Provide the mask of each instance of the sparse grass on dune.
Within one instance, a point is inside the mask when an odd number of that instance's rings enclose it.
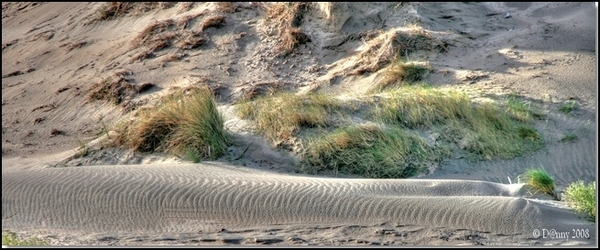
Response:
[[[527,170],[522,176],[523,182],[527,184],[535,192],[547,194],[554,196],[555,194],[555,183],[553,178],[543,169],[532,169]],[[521,182],[520,178],[518,182]]]
[[[265,21],[267,25],[271,25],[275,27],[278,33],[277,34],[280,40],[276,48],[276,51],[283,55],[284,55],[290,52],[299,44],[307,42],[309,39],[307,35],[303,33],[299,27],[300,25],[303,13],[308,7],[306,3],[300,2],[280,2],[261,5],[266,9]]]
[[[200,27],[200,30],[203,31],[208,28],[213,27],[220,27],[225,21],[225,16],[223,15],[214,15],[204,19]]]
[[[278,145],[290,140],[297,133],[301,127],[314,127],[325,126],[327,123],[327,114],[339,106],[338,101],[323,94],[297,95],[290,93],[281,93],[271,97],[260,97],[253,101],[244,102],[240,104],[239,111],[240,116],[245,119],[249,118],[256,121],[258,130],[262,132],[267,138],[273,141]]]
[[[431,71],[431,67],[427,65],[415,63],[407,63],[402,61],[398,59],[390,64],[386,69],[385,67],[383,74],[383,78],[376,88],[377,92],[383,90],[391,86],[401,86],[405,84],[409,84],[421,81],[425,75]]]
[[[373,113],[375,117],[385,122],[394,124],[413,129],[430,129],[439,133],[444,140],[458,144],[460,148],[472,153],[476,159],[509,159],[520,155],[525,151],[537,149],[542,144],[542,138],[532,126],[511,118],[512,117],[493,103],[481,103],[473,104],[467,95],[456,91],[440,91],[430,87],[418,86],[409,86],[388,92],[386,100],[379,103]]]
[[[577,140],[578,138],[578,136],[576,134],[572,133],[568,133],[564,135],[559,141],[560,142],[573,142]]]
[[[11,246],[9,247],[16,246],[45,246],[49,243],[41,239],[37,238],[19,239],[16,235],[16,234],[9,232],[2,232],[2,245],[5,246]]]
[[[200,14],[185,16],[177,20],[169,19],[154,23],[147,26],[131,41],[132,48],[136,48],[144,46],[148,48],[147,50],[142,52],[142,56],[137,56],[140,58],[134,58],[134,61],[148,57],[149,56],[144,56],[164,49],[172,45],[181,49],[194,49],[206,43],[208,39],[202,31],[209,27],[217,27],[223,23],[225,18],[224,16],[220,15],[208,17],[202,22],[199,31],[185,30],[191,20],[197,18]]]
[[[131,83],[129,78],[125,77],[130,73],[126,71],[117,71],[111,76],[107,77],[91,86],[88,92],[87,98],[91,101],[98,100],[104,100],[116,105],[120,104],[127,99],[128,100],[148,86],[141,85],[135,85]]]
[[[577,102],[573,100],[569,100],[559,107],[559,111],[565,114],[568,114],[572,112],[577,109]]]
[[[349,58],[349,63],[345,64],[340,73],[347,75],[361,75],[368,72],[376,72],[397,58],[406,56],[413,52],[421,50],[425,50],[429,51],[434,50],[439,47],[439,45],[423,28],[414,26],[415,27],[392,29],[382,33],[367,41],[364,48],[357,54]]]
[[[335,3],[337,2],[313,2],[312,4],[313,8],[314,8],[320,11],[328,21],[332,21],[333,17],[332,12]]]
[[[215,6],[216,5],[215,9],[220,12],[227,13],[234,13],[236,9],[236,6],[231,2],[214,2]]]
[[[517,95],[513,93],[509,95],[506,105],[506,108],[509,114],[515,119],[521,122],[528,123],[532,123],[536,119],[542,119],[546,116],[536,107],[519,99]]]
[[[132,41],[132,45],[137,46],[145,45],[151,43],[149,42],[156,39],[152,39],[157,35],[170,29],[174,29],[176,25],[175,21],[171,19],[167,19],[162,21],[153,23],[145,27]]]
[[[120,16],[126,13],[130,10],[131,6],[131,2],[110,2],[103,4],[99,9],[98,8],[96,20],[105,20]]]
[[[427,166],[439,163],[442,158],[451,156],[450,144],[457,144],[458,148],[469,152],[473,160],[496,159],[509,159],[539,148],[544,141],[532,125],[520,121],[506,112],[494,102],[473,103],[466,94],[455,91],[442,91],[428,86],[412,85],[370,96],[365,96],[362,100],[344,101],[317,93],[302,95],[283,93],[265,96],[241,103],[238,107],[240,118],[253,120],[259,133],[264,135],[277,146],[288,143],[301,141],[301,147],[293,149],[301,158],[300,169],[307,172],[336,171],[379,178],[398,178],[411,176],[419,173]],[[374,127],[355,124],[352,115],[369,124],[379,124]],[[420,132],[431,134],[433,138],[426,139]]]
[[[572,207],[575,211],[584,213],[593,221],[595,221],[597,208],[596,205],[596,182],[591,182],[586,186],[583,181],[578,181],[569,185],[566,189],[564,193],[564,199],[568,205]]]
[[[229,139],[224,129],[223,119],[216,109],[216,105],[212,94],[208,88],[191,89],[188,93],[179,92],[166,96],[158,106],[141,110],[136,121],[131,124],[124,124],[120,126],[119,137],[112,141],[117,145],[124,145],[133,150],[144,152],[160,151],[175,154],[194,161],[201,159],[216,159],[225,153]]]
[[[157,9],[165,9],[170,8],[176,3],[168,2],[107,2],[102,5],[97,11],[96,20],[100,21],[114,18],[125,15],[129,13],[137,14],[146,12]]]
[[[370,178],[407,178],[426,171],[428,165],[441,160],[444,156],[448,156],[449,152],[442,149],[429,146],[422,138],[417,135],[398,128],[384,128],[373,125],[364,125],[360,126],[348,126],[337,129],[330,133],[319,133],[308,139],[307,150],[300,155],[303,160],[301,170],[314,173],[330,170],[337,171],[348,174],[355,174]]]

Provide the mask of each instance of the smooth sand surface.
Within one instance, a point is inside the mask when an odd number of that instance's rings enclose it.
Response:
[[[455,3],[340,3],[331,5],[330,18],[312,11],[303,18],[301,28],[313,39],[286,57],[274,57],[273,49],[277,43],[272,28],[262,23],[263,12],[259,5],[236,3],[233,12],[217,12],[213,3],[178,4],[170,8],[126,14],[111,20],[92,22],[103,3],[2,3],[2,227],[21,236],[40,236],[54,245],[269,245],[280,246],[397,245],[440,246],[491,245],[496,246],[597,245],[596,225],[548,195],[533,195],[521,184],[514,184],[527,167],[544,167],[555,179],[559,193],[574,180],[593,181],[597,179],[597,10],[592,3]],[[545,147],[534,154],[507,160],[469,162],[462,158],[452,158],[426,175],[406,180],[323,177],[295,174],[288,156],[248,133],[247,123],[231,114],[232,102],[252,89],[267,93],[270,87],[298,91],[318,89],[334,96],[366,92],[378,74],[342,77],[337,76],[364,48],[365,39],[377,30],[400,28],[414,23],[447,45],[444,53],[411,54],[407,60],[426,60],[434,70],[426,79],[432,86],[464,90],[474,96],[521,94],[540,107],[547,117],[534,123],[545,139]],[[92,152],[86,157],[73,157],[82,142],[91,141],[106,133],[105,127],[128,115],[124,107],[84,98],[91,84],[124,71],[132,84],[153,83],[156,87],[129,100],[132,106],[144,106],[171,88],[203,83],[217,90],[217,98],[226,119],[227,130],[246,141],[231,154],[240,156],[248,144],[246,158],[231,163],[211,162],[192,164],[159,155],[138,155],[108,149]],[[204,19],[223,13],[226,23],[201,31],[206,43],[195,49],[176,49],[174,44],[136,61],[150,46],[133,43],[143,29],[167,19],[188,20],[177,36],[198,28]],[[569,100],[577,102],[577,108],[568,115],[558,111]],[[561,138],[574,134],[577,139],[565,142]]]

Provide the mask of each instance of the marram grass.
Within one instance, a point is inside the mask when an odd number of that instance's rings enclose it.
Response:
[[[468,160],[510,159],[541,147],[543,143],[542,137],[534,128],[530,119],[536,117],[527,114],[528,106],[516,105],[512,111],[496,102],[474,103],[466,94],[456,91],[445,91],[426,86],[410,85],[349,101],[317,93],[298,95],[291,93],[277,93],[271,96],[264,96],[239,104],[238,110],[240,117],[254,121],[258,133],[263,135],[276,146],[284,144],[294,146],[293,150],[300,158],[299,169],[304,172],[315,173],[333,171],[375,178],[403,178],[423,173],[425,169],[437,165],[444,158],[450,157],[453,145],[461,150],[468,151]],[[373,125],[356,125],[355,120],[361,120]]]
[[[212,93],[206,88],[201,88],[184,94],[180,92],[166,96],[158,106],[141,111],[136,121],[129,125],[121,126],[121,136],[114,141],[119,145],[125,145],[136,151],[147,152],[159,151],[174,154],[188,159],[197,162],[201,159],[215,159],[225,154],[229,140],[224,128],[224,121],[217,109]]]
[[[34,238],[20,239],[16,236],[16,234],[9,232],[2,232],[2,246],[10,246],[8,247],[15,246],[23,246],[27,247],[38,246],[44,246],[48,245],[48,242],[38,238]]]
[[[330,133],[318,133],[307,140],[307,150],[300,155],[303,160],[301,169],[307,172],[316,172],[328,170],[349,174],[354,174],[370,178],[405,178],[414,176],[425,171],[429,165],[438,162],[442,157],[448,156],[449,151],[428,145],[423,138],[398,128],[384,128],[374,125],[361,125],[359,126],[350,126],[339,128]]]
[[[597,208],[596,205],[596,182],[592,182],[587,185],[585,185],[583,181],[577,181],[568,186],[565,191],[563,195],[564,199],[570,207],[572,207],[575,211],[583,213],[587,215],[591,220],[595,221]]]
[[[387,97],[379,103],[373,113],[374,117],[386,123],[392,123],[410,129],[429,129],[438,132],[443,139],[451,143],[457,143],[460,148],[470,152],[474,159],[510,159],[521,155],[525,152],[535,150],[541,147],[543,143],[541,135],[526,121],[515,119],[512,114],[506,112],[495,103],[489,102],[473,103],[466,94],[455,91],[441,91],[427,86],[408,86],[386,93]],[[525,113],[524,109],[519,113]]]
[[[529,169],[522,175],[523,182],[527,184],[533,191],[540,193],[548,194],[554,196],[555,192],[555,184],[554,180],[545,170],[541,169]]]

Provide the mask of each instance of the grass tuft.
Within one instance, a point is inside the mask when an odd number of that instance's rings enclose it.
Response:
[[[135,85],[131,84],[127,78],[120,74],[116,74],[106,78],[99,82],[98,82],[91,87],[88,93],[88,100],[92,101],[97,100],[105,100],[113,104],[118,105],[124,101],[127,97],[131,97],[137,93]]]
[[[559,111],[565,113],[563,114],[568,114],[576,110],[578,105],[577,106],[577,102],[573,100],[570,100],[568,101],[560,107],[559,106]]]
[[[528,169],[523,175],[523,182],[527,184],[533,191],[551,195],[554,196],[555,192],[555,184],[554,180],[545,170],[541,169]]]
[[[107,2],[102,5],[97,11],[96,21],[99,21],[113,19],[131,13],[137,14],[141,13],[145,13],[157,9],[165,9],[170,8],[175,4],[170,2]]]
[[[133,84],[131,79],[125,77],[131,73],[124,71],[117,71],[112,75],[96,83],[90,87],[87,97],[88,101],[102,100],[107,101],[115,105],[124,104],[124,102],[131,100],[136,95],[141,92],[145,91],[154,86],[152,83],[146,83],[139,85]]]
[[[44,240],[38,238],[20,239],[17,237],[15,233],[7,232],[3,232],[2,235],[2,245],[5,246],[45,246],[49,243]]]
[[[264,135],[276,146],[293,146],[292,150],[301,157],[299,168],[305,172],[333,171],[378,178],[400,178],[412,176],[423,172],[425,168],[434,166],[445,157],[449,157],[452,152],[450,144],[457,144],[458,148],[467,151],[471,160],[496,159],[510,159],[543,146],[543,138],[531,125],[518,120],[497,106],[496,102],[473,103],[466,94],[454,91],[440,91],[428,86],[412,85],[351,101],[344,101],[317,93],[298,95],[287,93],[280,93],[269,96],[262,96],[239,104],[237,110],[240,118],[254,120],[258,132]],[[374,125],[355,125],[357,123]]]
[[[163,20],[146,26],[131,42],[132,49],[142,47],[146,47],[147,49],[134,58],[132,62],[150,57],[154,53],[169,47],[173,45],[178,48],[186,50],[194,49],[204,44],[209,40],[202,31],[208,27],[217,27],[223,23],[225,17],[221,15],[214,16],[206,18],[198,30],[186,30],[190,22],[203,14],[195,14],[182,17],[176,20],[170,19]]]
[[[559,141],[560,142],[573,142],[577,140],[578,138],[579,137],[575,134],[573,133],[567,133],[569,134],[565,134]]]
[[[289,53],[300,44],[310,41],[310,38],[299,29],[304,12],[306,12],[308,7],[306,3],[298,2],[283,3],[273,3],[266,5],[266,24],[275,27],[279,40],[277,47],[275,48],[278,53],[284,55]]]
[[[380,32],[365,42],[364,48],[358,53],[348,58],[348,63],[344,65],[340,72],[344,75],[360,75],[371,72],[376,72],[389,63],[400,57],[405,57],[416,51],[423,50],[433,50],[437,49],[435,40],[422,28],[418,27],[410,28],[397,28],[384,32]],[[422,69],[415,67],[418,74]]]
[[[301,127],[324,127],[327,123],[327,113],[339,105],[336,100],[323,94],[296,95],[291,93],[281,93],[272,97],[260,97],[253,101],[249,101],[241,103],[238,110],[242,119],[254,119],[257,123],[257,129],[277,145],[287,142],[298,132]]]
[[[151,48],[151,51],[157,51],[166,47],[169,45],[170,40],[174,38],[177,35],[173,32],[169,33],[164,33],[167,31],[172,30],[176,27],[176,22],[170,19],[169,19],[158,22],[156,22],[145,27],[132,41],[132,48],[136,48],[142,46],[147,46]]]
[[[223,25],[225,21],[225,16],[223,15],[217,15],[206,18],[202,23],[200,29],[200,31],[203,31],[208,28],[213,27],[217,28]]]
[[[131,8],[132,3],[128,2],[109,2],[104,4],[98,9],[97,14],[96,20],[106,20],[114,18],[125,14],[128,13]]]
[[[426,171],[428,165],[439,160],[448,153],[444,154],[427,144],[424,139],[416,135],[397,128],[384,129],[374,125],[366,125],[362,126],[349,126],[340,128],[330,133],[324,134],[320,133],[313,137],[308,139],[307,150],[300,155],[303,160],[302,171],[315,173],[320,171],[329,170],[350,174],[355,174],[370,178],[407,178]]]
[[[568,205],[572,207],[575,211],[585,213],[593,221],[595,221],[596,215],[596,182],[591,182],[586,186],[583,181],[576,181],[578,182],[571,183],[566,189],[564,193],[564,199]]]
[[[119,137],[114,140],[115,145],[124,145],[135,151],[147,152],[160,151],[175,154],[194,161],[201,159],[215,159],[225,154],[229,136],[224,131],[223,119],[217,110],[213,95],[208,88],[198,88],[190,90],[186,94],[179,92],[166,96],[158,106],[141,110],[137,119],[133,124],[120,126]]]
[[[533,122],[533,118],[526,103],[515,98],[510,98],[507,102],[507,109],[509,113],[514,118],[522,122],[529,123]]]
[[[216,10],[223,13],[234,13],[236,10],[237,6],[236,6],[231,2],[215,2],[216,6]]]
[[[377,105],[373,113],[375,117],[385,122],[394,124],[411,129],[429,129],[439,132],[444,140],[453,143],[458,143],[459,148],[466,150],[473,155],[475,159],[509,159],[520,155],[525,151],[538,149],[543,142],[540,134],[530,125],[518,121],[492,103],[486,102],[474,104],[466,94],[454,91],[441,91],[425,86],[418,86],[414,85],[388,92],[388,97]]]
[[[432,69],[429,65],[425,65],[414,63],[407,63],[400,60],[396,60],[396,61],[390,64],[384,72],[384,76],[382,80],[378,85],[378,90],[380,91],[389,87],[393,85],[401,86],[405,84],[409,84],[421,81],[426,74],[430,73]]]

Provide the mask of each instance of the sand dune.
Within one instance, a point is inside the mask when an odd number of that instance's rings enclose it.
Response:
[[[507,185],[482,181],[448,180],[389,180],[324,178],[274,174],[257,170],[252,170],[215,163],[198,165],[167,165],[97,166],[73,168],[48,168],[26,171],[9,171],[2,174],[4,228],[25,228],[74,230],[87,233],[98,233],[110,231],[158,233],[184,233],[188,232],[213,233],[224,227],[230,230],[257,227],[278,227],[315,224],[334,225],[357,225],[390,224],[476,230],[499,236],[511,235],[516,242],[534,239],[534,229],[554,229],[561,232],[568,232],[573,228],[595,231],[593,225],[582,221],[569,210],[523,197],[528,194],[520,184]]]
[[[271,26],[261,24],[263,13],[259,4],[237,3],[227,11],[218,11],[213,3],[182,4],[140,12],[133,11],[108,20],[94,21],[104,3],[2,3],[2,227],[23,236],[40,236],[56,245],[330,245],[489,245],[514,246],[561,245],[597,245],[596,225],[567,208],[564,202],[542,195],[531,195],[522,184],[501,184],[513,181],[528,167],[543,167],[555,178],[559,192],[575,180],[593,181],[597,179],[597,83],[596,33],[597,13],[592,3],[489,3],[455,2],[451,3],[339,3],[305,15],[300,28],[312,38],[287,57],[275,57],[273,49],[278,43]],[[344,70],[357,68],[352,62],[363,52],[365,42],[380,31],[403,28],[410,23],[444,39],[445,52],[407,55],[408,60],[425,60],[434,70],[425,79],[433,86],[463,90],[479,98],[517,92],[543,108],[547,118],[534,124],[545,139],[545,148],[530,155],[508,160],[469,162],[462,158],[448,159],[438,170],[418,178],[401,180],[319,177],[292,173],[291,160],[264,142],[248,135],[248,158],[236,162],[244,167],[219,162],[183,163],[155,155],[121,160],[127,152],[108,154],[93,152],[87,157],[72,159],[77,147],[104,134],[104,125],[122,119],[127,112],[124,107],[85,99],[90,85],[117,73],[126,74],[131,84],[153,83],[155,87],[128,100],[131,107],[142,106],[168,89],[202,83],[216,90],[221,110],[231,110],[234,99],[255,90],[266,92],[272,88],[302,92],[317,89],[332,95],[365,92],[378,74],[340,77]],[[190,49],[174,40],[186,38],[216,14],[226,16],[221,27],[201,28],[204,45]],[[167,46],[135,43],[137,37],[154,24],[164,24],[171,30],[159,32]],[[235,135],[247,135],[247,124],[227,113],[226,127]],[[557,110],[567,100],[577,100],[578,106],[574,112],[566,115]],[[577,138],[569,143],[561,140],[568,134]]]

